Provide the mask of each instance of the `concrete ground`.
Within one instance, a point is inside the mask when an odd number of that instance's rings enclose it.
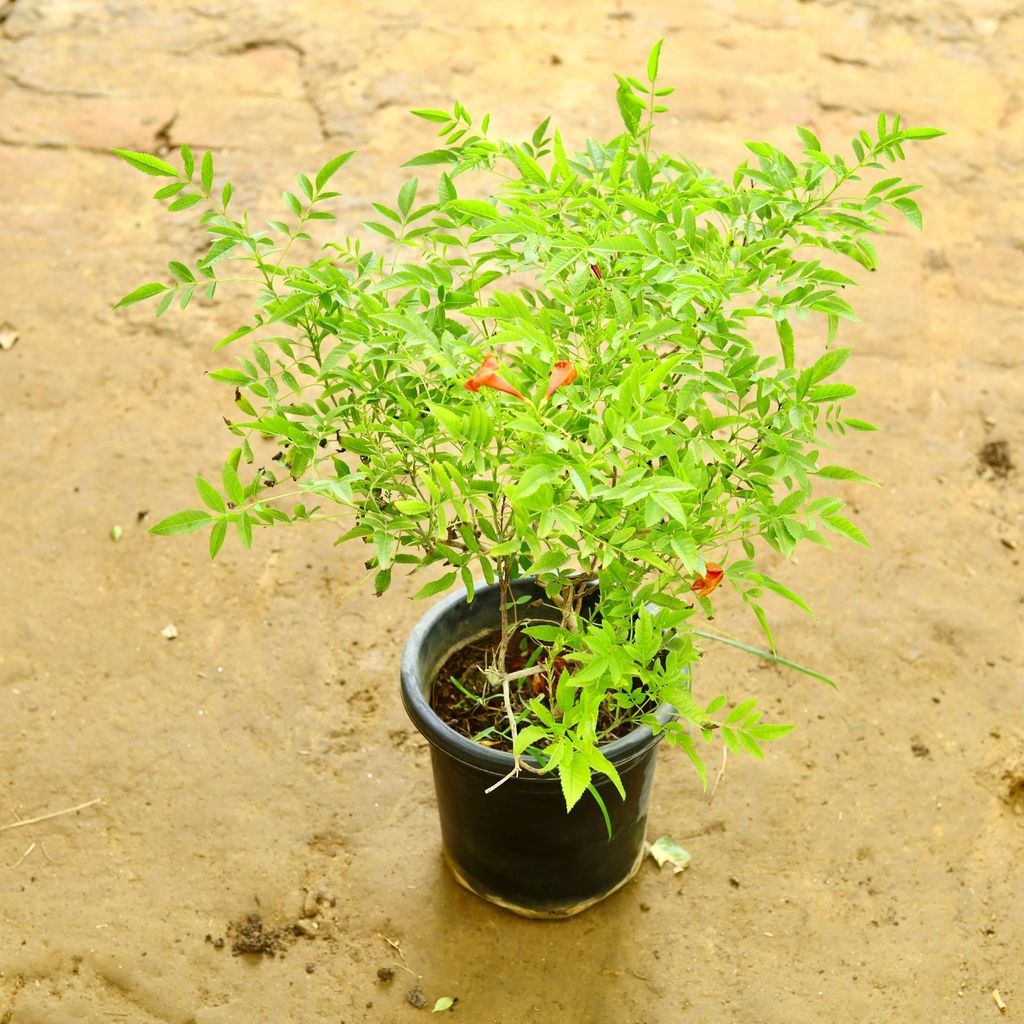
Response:
[[[0,1013],[1,1024],[394,1022],[416,1014],[406,994],[458,997],[454,1013],[470,1022],[966,1022],[1024,1019],[1024,797],[1022,495],[1019,468],[1002,477],[978,459],[986,444],[1005,441],[1011,463],[1024,460],[1021,339],[1024,8],[1008,0],[723,0],[469,3],[5,0],[0,24],[0,447],[6,474],[0,506]],[[202,375],[231,361],[210,346],[245,314],[244,301],[153,319],[145,307],[113,315],[110,303],[198,245],[194,233],[147,198],[155,186],[110,155],[110,149],[209,148],[249,209],[277,217],[281,190],[340,150],[360,150],[342,175],[341,224],[353,226],[402,184],[401,160],[432,145],[431,128],[405,111],[460,99],[511,134],[526,133],[549,112],[570,141],[616,133],[612,70],[635,72],[663,35],[662,76],[679,87],[659,142],[727,175],[751,138],[789,145],[799,122],[837,149],[882,109],[950,134],[913,152],[905,173],[926,183],[924,235],[903,224],[880,247],[882,269],[853,297],[864,323],[847,328],[859,415],[885,431],[845,439],[843,460],[882,480],[881,490],[841,486],[876,547],[807,553],[776,571],[816,608],[816,621],[778,607],[776,635],[785,653],[834,675],[839,692],[714,650],[697,680],[705,692],[753,693],[798,730],[760,764],[732,761],[712,803],[681,758],[661,754],[650,832],[675,836],[694,856],[678,877],[648,863],[634,882],[597,909],[563,924],[522,921],[459,890],[441,865],[428,754],[400,708],[396,658],[419,612],[404,581],[381,600],[350,592],[362,575],[362,550],[333,547],[330,529],[260,535],[252,553],[231,546],[211,567],[202,537],[168,541],[145,536],[152,521],[193,502],[191,476],[215,473],[230,443],[219,420],[225,392]],[[315,922],[276,957],[231,956],[229,926],[257,913],[268,930]],[[87,807],[33,824],[17,823],[83,804]]]

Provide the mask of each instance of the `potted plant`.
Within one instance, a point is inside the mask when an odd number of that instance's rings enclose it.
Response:
[[[315,248],[310,232],[331,215],[332,181],[352,154],[340,154],[283,195],[288,217],[259,227],[234,206],[230,183],[215,187],[213,158],[182,147],[180,168],[148,154],[117,151],[133,168],[168,181],[154,194],[173,211],[196,210],[210,246],[193,265],[172,260],[167,281],[143,284],[114,308],[156,298],[158,315],[242,280],[256,291],[254,317],[214,346],[248,346],[234,366],[209,373],[234,391],[233,448],[215,484],[195,479],[202,506],[172,514],[149,531],[162,536],[208,530],[211,557],[232,529],[247,548],[260,528],[345,519],[340,539],[368,545],[367,580],[383,595],[396,571],[431,572],[417,599],[454,591],[413,630],[401,666],[403,701],[432,748],[446,855],[458,879],[489,899],[530,915],[561,916],[581,910],[624,883],[639,866],[656,745],[662,740],[685,753],[707,785],[700,747],[713,740],[753,757],[792,726],[764,722],[754,700],[699,693],[690,685],[703,640],[721,639],[706,623],[719,596],[747,605],[768,640],[763,656],[779,660],[761,601],[767,593],[807,606],[762,566],[768,549],[787,556],[803,541],[827,546],[829,534],[867,543],[827,485],[867,479],[824,453],[845,431],[876,428],[845,413],[855,388],[836,379],[850,352],[834,345],[841,321],[856,319],[844,293],[855,281],[831,265],[833,256],[874,271],[872,237],[884,231],[894,210],[920,228],[915,187],[888,173],[908,142],[943,134],[884,116],[852,140],[850,155],[829,155],[809,129],[797,128],[803,154],[794,159],[767,142],[746,142],[750,156],[724,181],[683,157],[654,151],[654,123],[672,89],[658,86],[659,42],[649,56],[645,79],[617,77],[622,133],[573,153],[546,119],[526,142],[500,139],[463,107],[412,112],[438,126],[441,143],[403,166],[433,169],[430,195],[412,176],[364,227],[384,238],[380,252],[349,234]]]

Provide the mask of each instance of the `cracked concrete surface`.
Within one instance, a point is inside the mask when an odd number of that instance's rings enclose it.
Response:
[[[1004,0],[721,0],[480,4],[94,0],[0,1],[0,175],[5,234],[0,315],[20,336],[0,357],[0,445],[7,469],[0,519],[0,824],[102,797],[104,804],[30,828],[0,832],[0,1023],[391,1021],[413,1012],[403,999],[414,980],[400,968],[389,984],[376,971],[405,960],[429,999],[455,995],[467,1021],[660,1022],[981,1021],[999,1016],[991,991],[999,989],[1009,1021],[1024,1011],[1024,821],[1013,809],[1024,746],[1022,499],[1019,468],[1003,480],[978,470],[984,444],[1004,439],[1018,468],[1024,460],[1021,341],[1024,5]],[[111,147],[170,152],[182,142],[208,149],[254,214],[278,216],[281,190],[343,149],[360,151],[341,176],[340,223],[355,227],[371,200],[393,197],[405,177],[398,164],[434,143],[430,128],[405,112],[458,98],[511,133],[528,133],[548,112],[574,142],[616,132],[611,71],[640,69],[652,41],[664,35],[663,77],[679,87],[659,139],[723,174],[744,157],[743,138],[791,144],[793,123],[807,124],[835,150],[881,108],[951,133],[914,151],[905,173],[926,183],[924,236],[902,225],[880,247],[882,269],[853,298],[864,322],[848,329],[858,414],[886,429],[845,439],[838,459],[882,480],[881,491],[840,485],[876,548],[806,553],[774,573],[810,600],[817,621],[776,608],[776,633],[785,653],[837,677],[838,694],[714,650],[697,680],[703,691],[759,695],[776,716],[801,726],[760,765],[733,762],[711,805],[679,758],[661,757],[650,829],[685,839],[694,859],[687,875],[663,878],[652,865],[607,904],[565,924],[521,922],[459,891],[440,865],[427,752],[401,712],[395,665],[405,634],[420,612],[404,582],[382,600],[342,599],[361,576],[363,555],[312,531],[270,535],[209,565],[202,538],[162,541],[144,536],[147,523],[192,501],[191,476],[215,471],[228,445],[205,371],[231,362],[209,350],[245,305],[193,309],[153,322],[144,310],[112,315],[110,302],[196,246],[191,229],[147,199],[155,186],[110,156]],[[204,940],[257,910],[273,929],[294,919],[316,889],[337,901],[314,938],[299,938],[286,957],[251,964]],[[750,625],[725,606],[723,624],[750,637]]]

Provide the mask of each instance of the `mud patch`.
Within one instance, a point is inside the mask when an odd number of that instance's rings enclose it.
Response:
[[[1024,816],[1024,763],[1013,769],[1005,769],[1001,777],[1002,787],[1001,798],[1014,814]]]
[[[1015,745],[1015,749],[991,763],[977,777],[982,786],[998,799],[1014,816],[1024,818],[1024,758],[1023,747]]]
[[[253,955],[273,957],[286,949],[286,937],[294,936],[292,929],[268,929],[259,914],[249,914],[245,919],[230,923],[227,930],[231,945],[232,955]]]
[[[1000,479],[1006,479],[1015,467],[1011,457],[1010,448],[1008,442],[1004,440],[994,440],[985,443],[978,452],[978,472],[982,475],[990,474]]]

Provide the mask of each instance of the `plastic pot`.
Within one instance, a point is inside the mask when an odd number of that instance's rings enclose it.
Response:
[[[617,768],[626,793],[624,801],[606,776],[594,775],[593,783],[605,804],[611,823],[611,838],[597,801],[587,792],[568,815],[558,778],[523,772],[487,795],[484,791],[512,770],[513,755],[476,744],[444,723],[430,706],[430,687],[435,673],[456,648],[500,628],[499,586],[478,588],[473,601],[467,604],[465,591],[459,591],[431,609],[415,626],[405,646],[401,666],[402,700],[415,726],[430,743],[445,859],[459,883],[489,901],[528,917],[561,918],[581,912],[614,892],[634,875],[642,862],[648,804],[659,739],[645,726],[600,748]],[[509,611],[513,616],[557,620],[558,616],[535,581],[526,578],[512,584],[516,597],[527,595],[534,599]],[[668,706],[658,709],[659,720],[668,721],[674,710]]]

